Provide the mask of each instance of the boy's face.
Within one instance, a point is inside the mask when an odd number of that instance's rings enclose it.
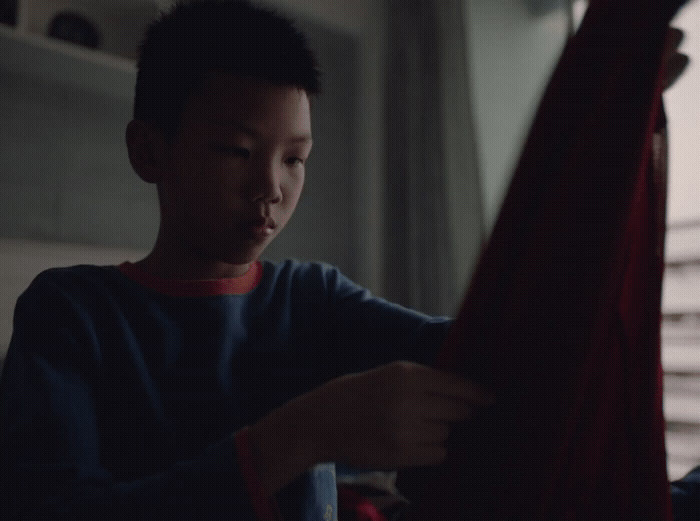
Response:
[[[162,212],[162,233],[170,243],[168,250],[201,263],[211,263],[212,274],[242,274],[287,223],[297,204],[303,187],[306,161],[311,151],[311,125],[309,100],[305,91],[294,87],[281,87],[257,80],[243,79],[222,73],[208,77],[202,92],[193,96],[183,111],[179,132],[167,153],[167,172],[159,183]]]

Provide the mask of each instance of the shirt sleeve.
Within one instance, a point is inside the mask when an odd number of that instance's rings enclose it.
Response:
[[[273,521],[281,519],[281,513],[276,500],[263,485],[256,470],[255,460],[249,437],[249,427],[245,427],[237,432],[234,437],[241,471],[245,481],[246,487],[254,508],[257,519],[264,521]]]
[[[683,520],[700,519],[700,465],[688,473],[683,479],[671,483],[671,491],[673,515],[673,519],[677,521]]]
[[[331,319],[334,323],[337,349],[336,356],[339,364],[338,373],[343,374],[367,369],[398,360],[406,360],[428,365],[432,365],[453,321],[446,317],[433,317],[387,301],[373,295],[366,289],[356,284],[343,275],[336,268],[327,272],[327,284],[331,293]]]
[[[233,433],[208,447],[196,457],[177,462],[157,473],[126,478],[113,477],[101,462],[104,449],[100,429],[109,428],[98,421],[90,365],[94,356],[89,350],[89,342],[80,341],[90,332],[71,311],[71,303],[54,291],[39,291],[32,287],[18,300],[12,338],[0,385],[0,507],[4,519],[103,519],[208,518],[254,519],[255,515],[241,470]]]

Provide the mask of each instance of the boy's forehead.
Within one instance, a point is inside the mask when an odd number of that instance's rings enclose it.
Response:
[[[304,90],[293,86],[277,86],[263,80],[251,78],[239,77],[229,73],[211,73],[206,78],[201,92],[198,97],[200,114],[210,120],[224,121],[229,120],[240,123],[253,119],[278,116],[280,112],[292,110],[306,112],[309,108],[308,96]]]

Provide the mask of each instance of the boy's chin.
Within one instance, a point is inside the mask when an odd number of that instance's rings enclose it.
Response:
[[[241,252],[219,255],[217,258],[218,262],[237,266],[249,264],[257,261],[264,248],[256,248],[256,249],[241,253]]]
[[[224,264],[234,266],[246,265],[257,261],[265,249],[269,241],[262,241],[252,244],[234,244],[228,245],[219,243],[217,248],[203,248],[200,250],[205,261],[210,264]]]

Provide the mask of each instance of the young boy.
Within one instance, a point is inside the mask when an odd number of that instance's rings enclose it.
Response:
[[[303,37],[286,19],[242,1],[181,3],[150,27],[141,50],[133,116],[125,135],[133,168],[144,181],[157,184],[161,211],[160,230],[152,252],[140,262],[105,267],[83,266],[50,270],[39,275],[17,302],[13,333],[0,390],[0,489],[3,518],[247,518],[336,519],[335,461],[376,470],[435,464],[443,460],[451,423],[468,418],[472,409],[488,401],[484,392],[460,378],[427,368],[449,325],[449,320],[428,317],[375,298],[329,266],[288,261],[277,265],[257,259],[291,217],[303,188],[305,163],[311,151],[310,98],[319,88],[317,67]]]

